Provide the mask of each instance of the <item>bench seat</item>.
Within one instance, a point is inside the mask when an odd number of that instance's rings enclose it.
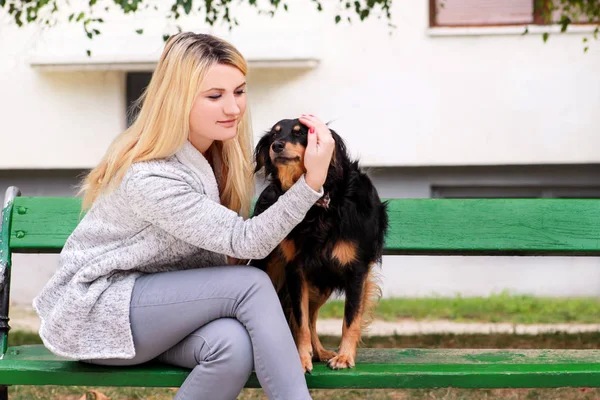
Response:
[[[442,349],[359,349],[356,367],[348,370],[331,370],[323,363],[315,363],[313,373],[307,376],[308,387],[316,389],[349,388],[425,388],[446,387],[469,388],[517,388],[583,386],[600,386],[600,350],[536,350]],[[4,360],[0,361],[0,374],[3,384],[18,385],[116,386],[179,387],[188,374],[190,370],[154,363],[131,367],[103,367],[70,360],[53,355],[42,345],[29,345],[9,348]],[[253,374],[245,387],[260,388],[256,378]]]

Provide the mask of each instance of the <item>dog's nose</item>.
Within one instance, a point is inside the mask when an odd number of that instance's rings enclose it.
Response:
[[[285,145],[283,142],[279,141],[273,143],[272,148],[275,153],[279,153],[282,152],[285,146]]]

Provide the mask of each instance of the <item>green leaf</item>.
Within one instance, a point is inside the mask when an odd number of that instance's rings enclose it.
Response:
[[[337,24],[341,21],[341,17],[340,15],[336,15],[335,19],[335,23]]]
[[[585,48],[584,46],[584,53],[588,53],[587,52],[589,48],[587,45]]]
[[[90,50],[86,50],[87,56],[90,57],[91,55],[91,51]]]
[[[547,41],[549,37],[549,33],[548,32],[544,32],[546,33],[543,33],[543,41],[546,42],[547,42]]]
[[[138,34],[143,34],[143,29],[137,29],[135,32]]]
[[[22,27],[23,23],[21,19],[22,12],[21,11],[17,11],[14,17],[16,22],[19,27]]]
[[[77,16],[76,21],[77,22],[78,22],[83,19],[85,15],[84,12],[79,12],[81,13]]]
[[[190,14],[192,7],[192,0],[188,0],[184,2],[183,7],[186,14]]]

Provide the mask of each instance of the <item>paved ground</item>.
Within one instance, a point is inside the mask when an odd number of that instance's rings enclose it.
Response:
[[[581,332],[600,331],[600,324],[536,324],[528,325],[504,323],[460,323],[448,321],[417,321],[407,320],[392,322],[375,320],[366,335],[378,336],[428,334],[441,333],[473,334],[500,333],[534,334],[559,331],[572,333]],[[37,331],[39,327],[39,319],[33,310],[14,306],[10,311],[10,324],[13,330]],[[342,326],[342,320],[330,319],[318,321],[317,329],[320,334],[341,336]]]

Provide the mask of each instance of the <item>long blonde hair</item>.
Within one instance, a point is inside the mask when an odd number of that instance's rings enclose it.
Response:
[[[148,86],[134,106],[141,107],[137,117],[131,126],[114,139],[100,163],[83,178],[79,194],[83,193],[82,212],[88,209],[101,193],[114,189],[121,181],[133,162],[165,158],[174,154],[184,145],[189,136],[189,114],[201,84],[210,67],[218,63],[231,65],[239,69],[243,74],[247,75],[247,62],[233,45],[215,36],[185,32],[169,38]],[[219,180],[220,195],[222,204],[243,216],[248,217],[254,189],[252,158],[253,141],[248,112],[246,110],[238,125],[236,138],[224,141],[215,141],[207,153],[219,152],[222,160],[222,170],[215,174]]]

